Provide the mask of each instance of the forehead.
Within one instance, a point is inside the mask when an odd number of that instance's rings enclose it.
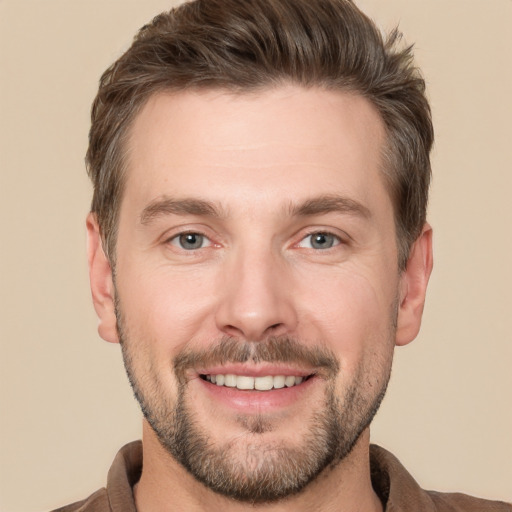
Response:
[[[254,199],[257,194],[266,200],[302,200],[312,193],[340,193],[357,196],[360,201],[375,188],[384,189],[380,164],[385,135],[383,123],[378,113],[371,103],[359,95],[316,88],[307,89],[291,86],[249,93],[236,94],[217,90],[154,94],[133,122],[128,138],[125,198],[141,209],[149,201],[165,195],[197,196],[206,195],[225,203]]]

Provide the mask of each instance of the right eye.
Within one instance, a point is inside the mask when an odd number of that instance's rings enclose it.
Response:
[[[340,244],[340,238],[333,234],[327,232],[323,232],[319,231],[308,234],[298,245],[299,247],[311,249],[322,250],[326,250],[336,246]]]
[[[189,251],[200,249],[206,247],[208,247],[212,245],[211,241],[205,236],[199,233],[190,232],[186,233],[182,233],[175,236],[169,240],[170,244],[184,250]]]

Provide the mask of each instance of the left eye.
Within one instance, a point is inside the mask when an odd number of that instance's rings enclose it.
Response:
[[[197,233],[183,233],[176,236],[170,240],[171,244],[185,250],[194,250],[206,247],[211,245],[210,240],[205,236],[201,234]]]
[[[299,247],[316,249],[319,250],[323,250],[331,248],[341,243],[340,239],[335,235],[329,233],[319,232],[308,234],[298,245]]]

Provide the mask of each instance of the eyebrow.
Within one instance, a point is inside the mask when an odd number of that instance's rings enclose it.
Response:
[[[299,204],[290,204],[289,211],[291,216],[305,217],[325,214],[334,212],[335,213],[351,214],[368,219],[372,216],[369,209],[361,203],[353,199],[333,194],[328,195],[323,195],[309,199]]]
[[[140,216],[140,224],[147,225],[159,217],[169,215],[178,215],[182,216],[189,215],[217,218],[225,218],[229,216],[221,205],[204,200],[192,198],[178,199],[165,197],[153,201],[145,207]],[[311,198],[297,204],[290,202],[286,212],[293,217],[308,217],[331,213],[339,213],[355,215],[367,219],[371,217],[371,213],[368,208],[356,200],[338,195],[329,194]]]
[[[177,199],[166,197],[151,202],[142,212],[140,216],[140,221],[144,226],[159,217],[169,215],[187,215],[204,216],[218,218],[222,218],[227,216],[221,206],[205,200],[188,198],[184,199]]]

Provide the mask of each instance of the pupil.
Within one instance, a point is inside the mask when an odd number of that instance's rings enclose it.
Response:
[[[319,233],[314,235],[312,243],[312,247],[320,249],[324,249],[332,247],[333,243],[333,237],[330,235],[322,233]]]
[[[190,234],[181,235],[180,240],[180,242],[183,248],[188,249],[193,249],[200,248],[202,244],[202,237],[203,236],[191,233],[193,234],[188,233]]]

